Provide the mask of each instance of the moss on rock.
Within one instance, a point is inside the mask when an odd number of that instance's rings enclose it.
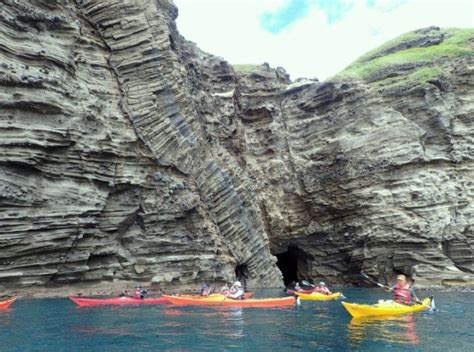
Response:
[[[233,67],[236,72],[245,73],[249,73],[257,69],[260,65],[252,64],[234,64]]]

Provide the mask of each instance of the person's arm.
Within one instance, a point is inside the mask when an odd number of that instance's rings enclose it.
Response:
[[[237,293],[239,292],[231,293],[230,292],[226,295],[229,299],[230,298],[234,299],[238,297]]]
[[[412,288],[410,288],[410,294],[414,302],[419,303],[421,302],[417,296],[414,289]]]

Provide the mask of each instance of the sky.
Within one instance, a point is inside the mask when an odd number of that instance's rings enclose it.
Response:
[[[260,64],[267,62],[273,67],[282,66],[290,75],[292,80],[302,77],[324,80],[339,72],[366,52],[406,32],[434,25],[441,27],[474,28],[474,0],[173,0],[179,10],[177,25],[181,34],[198,45],[202,50],[221,57],[233,64]]]

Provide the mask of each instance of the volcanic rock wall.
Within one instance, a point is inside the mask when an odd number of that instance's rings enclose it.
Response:
[[[264,65],[242,73],[221,59],[207,54],[180,36],[174,24],[178,9],[168,0],[57,0],[3,1],[0,11],[0,249],[0,285],[7,287],[108,286],[119,287],[126,282],[149,284],[184,285],[233,279],[236,271],[247,278],[248,286],[280,286],[283,280],[273,255],[294,252],[300,279],[325,278],[341,283],[354,281],[361,269],[381,279],[403,271],[424,285],[464,285],[473,283],[473,149],[473,57],[451,62],[449,74],[434,82],[393,89],[350,80],[320,83],[316,80],[291,83],[285,71]]]
[[[147,1],[55,1],[3,1],[1,13],[1,89],[0,93],[1,129],[1,209],[0,276],[3,286],[64,284],[78,282],[95,284],[122,281],[183,284],[199,281],[221,281],[233,279],[236,265],[242,265],[250,280],[254,279],[264,286],[279,285],[282,276],[275,268],[275,258],[270,255],[267,237],[253,199],[248,181],[230,161],[225,165],[227,151],[218,147],[210,148],[199,116],[195,111],[191,89],[186,80],[186,72],[176,53],[172,37],[172,22],[177,9],[170,3]]]

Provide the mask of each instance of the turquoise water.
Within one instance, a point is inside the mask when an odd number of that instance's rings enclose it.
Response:
[[[474,322],[473,293],[435,293],[436,305],[440,311],[435,313],[422,313],[385,320],[355,321],[350,318],[339,301],[323,302],[304,302],[298,307],[282,309],[261,309],[251,308],[241,309],[178,307],[171,306],[103,307],[78,308],[67,299],[17,300],[9,311],[0,311],[0,351],[126,351],[132,349],[136,351],[192,351],[201,350],[224,351],[348,351],[352,350],[375,351],[387,350],[398,351],[470,351],[474,345]],[[377,289],[344,289],[344,293],[351,302],[375,303],[380,298],[389,298],[387,294]],[[271,296],[282,295],[281,291],[267,291],[258,292],[257,296]],[[424,296],[425,292],[419,292],[419,296]]]

